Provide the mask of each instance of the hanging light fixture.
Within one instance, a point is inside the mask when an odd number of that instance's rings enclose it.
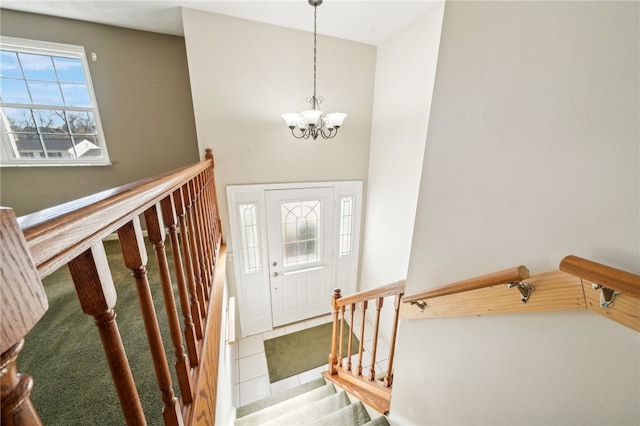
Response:
[[[324,115],[322,111],[318,109],[319,105],[324,99],[316,96],[317,56],[317,7],[322,4],[323,0],[308,0],[309,4],[314,7],[314,33],[313,68],[313,96],[307,100],[311,105],[311,109],[303,111],[300,113],[286,113],[282,115],[293,136],[298,139],[307,139],[311,137],[315,140],[320,136],[325,139],[330,139],[336,136],[347,114],[337,112]]]

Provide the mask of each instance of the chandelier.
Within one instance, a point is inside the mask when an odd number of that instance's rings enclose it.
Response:
[[[337,112],[324,115],[318,108],[324,99],[316,95],[317,65],[317,7],[322,4],[323,0],[308,0],[309,4],[314,7],[314,34],[313,67],[313,97],[307,98],[307,102],[311,104],[311,109],[303,111],[300,113],[286,113],[282,115],[293,136],[298,139],[308,139],[311,137],[315,141],[319,135],[325,139],[330,139],[336,136],[347,114]]]

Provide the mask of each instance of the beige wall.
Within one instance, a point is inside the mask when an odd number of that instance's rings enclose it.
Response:
[[[367,176],[376,49],[372,46],[318,35],[318,95],[326,99],[320,108],[327,112],[341,111],[349,114],[338,136],[333,140],[301,141],[293,138],[281,117],[283,112],[295,112],[310,108],[305,99],[313,94],[313,37],[311,33],[215,14],[185,9],[183,18],[198,137],[201,148],[212,147],[216,160],[216,175],[225,235],[229,237],[225,186],[231,184],[271,183],[351,180],[365,180]],[[318,27],[322,22],[321,11],[318,11]],[[310,8],[310,27],[313,16]]]
[[[444,6],[444,2],[435,2],[430,10],[400,33],[378,46],[376,72],[372,133],[369,164],[360,282],[360,290],[373,288],[405,279],[407,275],[420,181],[433,89]],[[393,303],[384,303],[381,325],[392,326]],[[388,339],[391,331],[383,328],[381,332]]]
[[[6,10],[1,10],[0,25],[2,35],[79,45],[84,46],[87,53],[96,52],[98,61],[88,61],[112,165],[107,167],[58,167],[4,168],[0,169],[1,187],[1,204],[15,209],[19,216],[102,190],[167,171],[199,160],[184,40],[178,37]]]
[[[434,3],[433,9],[392,38],[378,47],[376,68],[375,94],[367,192],[367,206],[362,267],[362,288],[372,288],[406,278],[424,153],[425,149],[444,7],[444,2]]]
[[[639,2],[448,2],[446,6],[407,285],[408,293],[525,263],[533,273],[556,269],[562,257],[572,253],[636,273],[640,273],[640,240],[639,19]],[[640,420],[640,334],[589,312],[557,313],[405,321],[401,324],[397,363],[408,368],[396,369],[391,412],[409,424],[637,424]]]

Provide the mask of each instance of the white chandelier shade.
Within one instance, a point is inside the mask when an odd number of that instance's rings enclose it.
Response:
[[[303,132],[310,129],[316,129],[327,134],[331,131],[335,130],[337,133],[337,129],[341,127],[347,114],[338,112],[328,114],[324,117],[321,110],[313,109],[315,110],[306,110],[299,113],[286,113],[282,115],[287,125],[292,131],[296,130]]]

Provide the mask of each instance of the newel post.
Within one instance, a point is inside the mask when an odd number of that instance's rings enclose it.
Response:
[[[341,297],[341,291],[339,288],[335,288],[332,296],[333,318],[332,336],[331,345],[331,352],[329,356],[328,361],[329,366],[328,371],[331,376],[337,374],[337,370],[336,368],[338,357],[337,353],[338,345],[338,333],[339,311],[338,301]]]
[[[34,382],[30,376],[18,373],[17,366],[17,358],[24,345],[24,337],[42,317],[48,308],[47,298],[26,242],[12,209],[0,207],[0,343],[0,382],[1,424],[9,426],[16,425],[42,425],[41,421],[29,397]]]
[[[211,149],[206,149],[206,154],[205,155],[206,159],[210,159],[212,163],[211,169],[209,171],[211,179],[211,182],[209,190],[211,191],[210,197],[213,204],[214,217],[215,237],[215,243],[216,245],[221,232],[221,223],[219,215],[219,210],[217,192],[214,175],[215,163],[213,153]]]

